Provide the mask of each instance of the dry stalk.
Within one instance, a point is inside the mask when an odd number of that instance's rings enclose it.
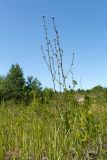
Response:
[[[43,48],[41,45],[41,49],[43,56],[43,57],[47,66],[49,70],[51,75],[54,88],[55,92],[56,90],[57,83],[59,86],[59,90],[63,92],[63,91],[67,90],[67,85],[66,81],[69,75],[71,74],[72,80],[73,83],[73,75],[72,68],[74,64],[74,52],[73,55],[72,59],[71,64],[67,73],[64,72],[63,59],[63,49],[61,48],[60,41],[59,33],[56,27],[55,20],[54,16],[53,18],[52,16],[52,21],[53,27],[55,34],[54,43],[53,43],[54,45],[53,46],[48,36],[48,29],[46,23],[45,16],[43,16],[43,27],[44,27],[46,43],[47,47],[46,52],[44,52]]]

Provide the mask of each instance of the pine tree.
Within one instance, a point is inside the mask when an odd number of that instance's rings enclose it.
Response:
[[[6,99],[21,100],[23,97],[23,88],[25,84],[25,82],[22,69],[20,68],[19,64],[15,64],[15,65],[13,64],[10,69],[6,77],[5,88],[5,99],[8,100]]]

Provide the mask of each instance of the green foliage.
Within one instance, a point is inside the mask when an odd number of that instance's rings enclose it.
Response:
[[[72,160],[93,159],[106,160],[107,158],[107,105],[107,89],[100,86],[97,86],[92,89],[87,91],[83,90],[64,90],[64,92],[54,92],[53,89],[48,88],[42,89],[41,84],[38,79],[31,76],[25,81],[22,70],[18,64],[12,65],[6,77],[0,76],[0,102],[1,100],[0,110],[0,159],[12,159],[10,160],[20,159],[24,160],[29,159],[35,159],[39,160],[44,159]],[[80,102],[81,97],[84,101]],[[19,103],[14,103],[15,101],[19,101]]]
[[[5,77],[1,76],[0,77],[0,102],[4,99],[5,89]]]
[[[25,85],[23,90],[24,94],[24,96],[23,100],[27,103],[31,103],[32,101],[35,102],[37,98],[38,99],[41,99],[42,97],[42,88],[41,84],[37,78],[33,78],[33,76],[28,76],[30,77],[27,77],[26,85]]]
[[[37,98],[41,99],[42,95],[42,89],[41,84],[37,78],[33,78],[33,76],[29,76],[25,82],[25,80],[22,69],[20,68],[19,64],[15,64],[17,65],[12,65],[7,75],[8,76],[2,77],[4,76],[0,76],[0,102],[2,101],[13,100],[15,102],[20,102],[22,101],[26,103],[27,104],[31,103],[31,102],[36,100],[36,98]]]
[[[107,108],[103,107],[99,112],[99,108],[98,104],[94,104],[90,103],[88,97],[86,99],[84,104],[79,104],[72,98],[70,93],[68,97],[69,99],[69,104],[65,104],[70,108],[68,108],[69,112],[68,116],[69,124],[69,130],[70,131],[66,132],[66,127],[64,121],[65,120],[63,110],[62,110],[64,103],[65,105],[64,99],[58,100],[60,106],[59,110],[61,114],[59,114],[57,109],[53,105],[53,101],[51,101],[50,106],[42,104],[38,99],[33,105],[28,107],[19,105],[8,104],[8,107],[5,108],[1,106],[0,109],[0,159],[13,159],[11,160],[18,159],[24,159],[22,160],[33,159],[40,160],[44,158],[55,160],[69,160],[76,159],[74,160],[91,159],[107,159],[107,153],[106,155],[107,146],[106,148],[107,143],[106,138],[107,140],[107,127],[106,123],[107,117]],[[86,105],[90,105],[90,109],[89,107]]]
[[[50,99],[51,101],[54,97],[55,92],[54,92],[52,88],[45,88],[43,91],[44,103],[46,104],[50,102]]]
[[[17,101],[22,99],[23,97],[23,93],[22,91],[24,84],[25,86],[25,82],[22,69],[20,67],[17,63],[16,65],[12,65],[6,77],[5,84],[5,89],[6,87],[5,94],[5,99],[12,99],[17,100]]]

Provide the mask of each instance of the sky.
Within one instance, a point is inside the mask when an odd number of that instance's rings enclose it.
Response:
[[[101,85],[107,88],[107,0],[0,0],[0,75],[6,75],[11,65],[14,64],[19,63],[24,73],[25,77],[32,75],[38,78],[41,83],[43,87],[53,87],[51,77],[46,65],[43,59],[40,46],[43,45],[44,49],[46,46],[44,35],[44,30],[42,20],[42,16],[45,15],[49,31],[49,35],[51,39],[53,39],[52,28],[52,22],[51,17],[54,16],[56,22],[57,28],[59,32],[61,45],[64,51],[64,55],[63,59],[65,70],[68,69],[72,59],[72,54],[74,51],[75,55],[73,69],[74,79],[78,82],[77,88],[80,88],[82,83],[82,89],[89,89],[97,85]],[[71,83],[71,77],[68,81],[68,83]]]

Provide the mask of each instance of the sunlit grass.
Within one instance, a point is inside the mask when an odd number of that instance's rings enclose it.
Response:
[[[107,118],[107,107],[102,106],[102,110],[97,104],[92,104],[88,110],[86,105],[80,105],[76,103],[69,104],[69,111],[68,115],[69,123],[69,129],[66,133],[66,127],[64,121],[64,117],[63,108],[59,108],[60,114],[55,107],[51,104],[46,106],[46,105],[36,103],[28,107],[24,106],[14,106],[16,105],[5,107],[1,106],[0,111],[0,160],[20,159],[23,160],[40,160],[44,159],[55,160],[69,160],[92,159],[90,158],[97,159],[107,159]],[[64,106],[59,106],[62,107]]]

